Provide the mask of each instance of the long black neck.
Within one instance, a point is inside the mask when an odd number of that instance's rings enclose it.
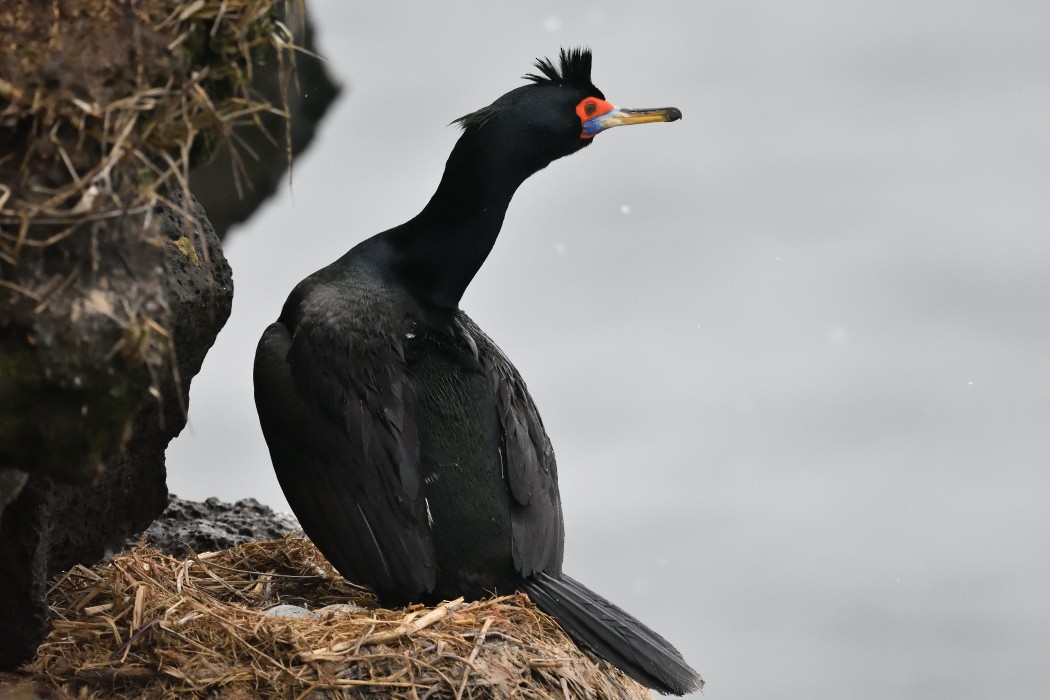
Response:
[[[454,147],[437,190],[425,208],[413,219],[383,234],[393,247],[392,273],[422,303],[449,310],[457,308],[462,295],[490,252],[500,231],[507,208],[518,186],[532,173],[545,166],[546,162],[523,163],[521,155],[510,152],[510,146],[482,130],[468,129]]]

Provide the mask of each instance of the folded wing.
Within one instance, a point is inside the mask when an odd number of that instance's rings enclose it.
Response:
[[[256,404],[274,467],[285,495],[308,536],[344,577],[384,595],[415,600],[434,587],[436,572],[433,547],[427,525],[425,505],[419,495],[419,449],[412,388],[406,377],[400,334],[371,325],[365,334],[354,317],[332,312],[332,305],[316,304],[327,312],[313,316],[301,311],[301,289],[287,303],[280,320],[267,328],[258,344],[254,372]]]

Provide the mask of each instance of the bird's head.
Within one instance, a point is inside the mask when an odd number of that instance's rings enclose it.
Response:
[[[679,120],[682,115],[678,108],[628,109],[616,107],[605,99],[604,95],[591,81],[592,53],[587,49],[562,49],[558,67],[549,59],[538,59],[534,64],[538,72],[525,75],[529,83],[503,95],[490,105],[456,120],[468,135],[506,161],[518,161],[532,172],[545,166],[554,160],[571,154],[590,144],[599,132],[615,126]]]

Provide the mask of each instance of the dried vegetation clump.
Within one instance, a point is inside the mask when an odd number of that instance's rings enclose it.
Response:
[[[0,7],[0,262],[14,265],[24,247],[44,247],[66,238],[83,222],[148,211],[168,190],[187,192],[189,167],[205,160],[220,143],[230,148],[241,174],[244,168],[233,127],[254,124],[263,129],[259,116],[263,111],[284,112],[254,95],[251,88],[254,60],[271,51],[282,62],[292,47],[290,35],[278,18],[285,0],[5,0]]]
[[[222,552],[177,558],[139,547],[91,569],[78,566],[58,579],[50,594],[54,627],[29,670],[39,689],[59,697],[94,698],[272,697],[291,698],[365,697],[444,698],[646,698],[650,693],[610,667],[582,653],[551,620],[520,594],[473,602],[453,601],[431,608],[419,606],[393,610],[376,607],[373,597],[339,577],[308,540],[292,534],[277,542],[245,544]],[[263,611],[279,604],[297,605],[316,611],[310,617],[269,616]]]

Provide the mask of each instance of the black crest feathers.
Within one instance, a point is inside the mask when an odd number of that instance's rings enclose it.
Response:
[[[539,58],[533,63],[540,73],[527,73],[523,78],[537,85],[564,85],[578,88],[598,97],[605,97],[591,82],[592,55],[590,49],[585,48],[563,49],[560,52],[558,68],[549,58]],[[483,127],[500,113],[501,107],[500,100],[455,120],[452,123],[466,129]]]
[[[559,84],[568,84],[583,88],[592,87],[591,78],[592,55],[590,50],[585,48],[563,49],[560,53],[560,70],[554,66],[553,62],[548,58],[537,59],[534,64],[541,74],[528,73],[524,78],[538,84],[548,83]]]

